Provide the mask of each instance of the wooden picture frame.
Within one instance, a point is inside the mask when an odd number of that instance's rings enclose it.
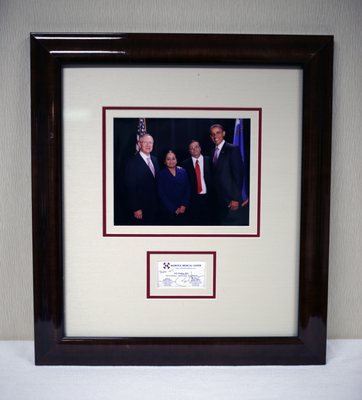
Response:
[[[34,33],[30,35],[31,47],[32,186],[33,220],[35,362],[39,365],[269,365],[324,364],[326,359],[326,334],[329,231],[333,51],[333,36],[275,35],[164,34],[110,34]],[[300,67],[303,75],[302,103],[301,192],[298,321],[297,334],[293,336],[233,337],[109,337],[72,337],[65,334],[64,250],[63,201],[64,190],[63,183],[62,68],[69,65],[86,68],[92,65],[154,66],[160,65],[172,68],[174,66],[231,67],[235,68]]]

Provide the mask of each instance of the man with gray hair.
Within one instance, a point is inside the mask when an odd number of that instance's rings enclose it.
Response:
[[[131,214],[130,218],[134,224],[147,225],[151,225],[157,223],[158,209],[158,201],[155,176],[159,170],[159,165],[156,157],[151,155],[153,148],[154,141],[152,135],[145,134],[138,140],[139,152],[128,161],[126,168],[126,183],[128,198],[128,204]]]

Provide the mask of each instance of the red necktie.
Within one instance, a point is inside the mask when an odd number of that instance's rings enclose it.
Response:
[[[201,193],[202,191],[201,175],[200,168],[198,160],[196,160],[195,166],[195,170],[197,182],[197,193]]]

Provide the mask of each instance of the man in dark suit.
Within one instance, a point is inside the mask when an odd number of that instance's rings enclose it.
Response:
[[[248,223],[243,216],[245,214],[241,212],[242,202],[242,193],[243,173],[244,169],[240,151],[238,147],[226,142],[224,138],[225,136],[225,130],[221,124],[215,124],[210,127],[210,137],[215,146],[212,159],[213,165],[213,178],[218,206],[218,211],[219,223],[222,225],[245,225]]]
[[[157,223],[158,211],[158,201],[155,176],[159,169],[157,158],[151,155],[154,141],[151,135],[146,134],[140,137],[138,144],[139,146],[139,152],[130,159],[126,167],[126,182],[128,198],[128,203],[131,213],[131,219],[132,223],[144,225],[151,225]]]
[[[182,162],[181,165],[187,172],[191,186],[191,195],[190,204],[187,213],[187,219],[191,225],[214,225],[215,222],[213,218],[212,205],[212,184],[211,169],[212,169],[210,157],[204,156],[201,153],[201,148],[199,142],[195,140],[192,140],[189,145],[188,149],[191,157]]]

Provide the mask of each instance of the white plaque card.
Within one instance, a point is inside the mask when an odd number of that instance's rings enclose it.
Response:
[[[205,271],[206,263],[203,261],[160,261],[158,264],[158,281],[157,288],[172,288],[181,289],[185,288],[192,289],[205,287]]]
[[[216,252],[147,252],[147,298],[203,298],[216,299]]]

